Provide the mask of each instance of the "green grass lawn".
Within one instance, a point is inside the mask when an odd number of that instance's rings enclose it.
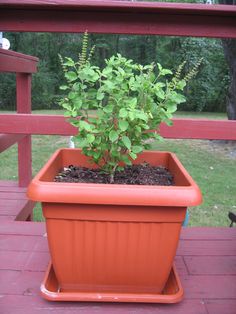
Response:
[[[236,174],[236,157],[230,156],[231,144],[215,144],[209,141],[189,140],[165,140],[164,144],[156,143],[152,146],[159,150],[167,150],[176,153],[183,164],[200,187],[203,195],[203,203],[197,207],[190,208],[190,226],[229,226],[229,221],[227,217],[228,211],[232,211],[236,212],[236,186],[235,182]],[[236,144],[232,149],[236,149]]]
[[[173,115],[177,118],[186,118],[203,119],[211,119],[215,120],[222,119],[227,119],[227,117],[226,113],[208,112],[194,112],[180,111],[182,112],[177,112]]]
[[[236,146],[231,143],[218,143],[210,141],[190,140],[165,140],[164,143],[153,143],[153,149],[158,150],[168,150],[176,153],[181,161],[189,172],[199,185],[202,191],[204,201],[199,207],[190,208],[190,226],[229,226],[229,221],[227,217],[228,211],[232,211],[236,212],[236,186],[235,182],[236,174],[236,154],[229,155],[231,151],[236,152]],[[57,148],[64,147],[68,147],[68,137],[56,136],[32,136],[32,140],[33,144],[32,149],[33,173],[35,175],[49,157]],[[0,179],[17,180],[17,149],[15,145],[1,154],[0,163],[1,174]],[[209,118],[216,119],[225,118],[225,115],[219,114],[202,113],[198,114],[198,118]],[[42,220],[41,209],[39,204],[37,204],[34,214],[34,220]],[[36,113],[44,113],[61,114],[63,111],[49,111],[43,110]],[[177,117],[193,117],[188,113],[178,113]]]

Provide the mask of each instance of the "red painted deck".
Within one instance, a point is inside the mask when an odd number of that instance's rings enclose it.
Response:
[[[22,187],[19,187],[17,182],[11,181],[0,181],[0,222],[1,224],[5,221],[23,220],[22,221],[30,220],[32,210],[34,206],[34,202],[28,200],[26,196],[26,188]]]
[[[235,314],[236,304],[236,228],[183,228],[179,247],[176,259],[176,264],[185,292],[184,300],[180,304],[169,305],[147,304],[91,303],[67,302],[55,303],[44,300],[40,295],[39,289],[48,263],[50,259],[45,234],[45,223],[21,222],[5,222],[0,224],[0,309],[1,314],[52,313],[144,313],[214,314]]]

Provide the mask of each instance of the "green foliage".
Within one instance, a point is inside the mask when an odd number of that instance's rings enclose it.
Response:
[[[226,106],[226,96],[228,91],[229,83],[228,67],[225,60],[220,39],[195,38],[152,36],[114,35],[94,34],[90,34],[90,41],[86,50],[90,51],[92,46],[96,44],[96,51],[91,57],[91,63],[95,64],[101,67],[105,66],[105,59],[108,59],[117,52],[139,64],[160,63],[165,67],[174,71],[175,67],[185,61],[183,72],[185,74],[203,57],[204,59],[201,65],[198,73],[191,81],[185,89],[184,94],[188,100],[186,103],[180,104],[179,109],[191,111],[206,111],[225,112]],[[4,37],[7,37],[10,41],[12,50],[36,56],[40,58],[38,73],[33,75],[32,104],[33,109],[40,108],[56,108],[60,95],[64,92],[58,89],[64,79],[57,54],[68,55],[75,61],[78,56],[78,49],[81,51],[83,37],[79,34],[25,33],[4,33]],[[15,75],[2,73],[0,77],[0,107],[7,110],[15,108]]]
[[[148,140],[153,139],[161,139],[160,134],[156,130],[162,121],[171,126],[171,119],[173,114],[177,109],[177,105],[184,102],[183,90],[186,84],[186,80],[179,77],[179,73],[173,75],[171,71],[162,67],[159,63],[152,63],[144,66],[124,57],[120,53],[105,60],[105,67],[101,68],[90,64],[90,55],[87,51],[87,38],[83,42],[82,52],[79,56],[78,61],[60,57],[62,64],[67,84],[60,87],[67,95],[61,100],[60,104],[65,110],[65,116],[70,118],[71,124],[78,128],[79,132],[76,138],[85,155],[91,157],[92,161],[100,167],[103,172],[111,173],[111,182],[115,169],[122,169],[122,165],[128,165],[137,158],[137,154],[149,148]],[[96,109],[96,117],[88,116],[91,108]],[[189,78],[195,74],[195,69],[185,78]]]
[[[16,82],[15,75],[12,73],[0,73],[0,109],[7,110],[7,109],[14,110],[16,109]]]
[[[225,112],[225,108],[226,98],[229,81],[228,70],[220,41],[216,39],[194,38],[185,38],[181,40],[181,45],[176,57],[179,62],[186,61],[184,71],[188,72],[192,65],[196,63],[200,58],[204,57],[198,73],[185,90],[185,95],[188,100],[187,104],[180,105],[179,109],[184,110],[217,112]]]
[[[60,93],[59,87],[63,79],[63,75],[60,70],[60,63],[58,59],[58,53],[64,54],[70,51],[70,55],[75,58],[78,50],[78,46],[81,47],[82,41],[82,36],[79,34],[63,34],[41,33],[4,33],[4,37],[8,38],[11,43],[11,49],[15,51],[35,56],[39,58],[38,73],[33,74],[32,91],[32,109],[46,108],[48,109],[58,107],[57,100]],[[16,79],[14,74],[4,74],[0,74],[0,107],[7,110],[16,108],[16,102],[15,83]]]
[[[47,66],[46,62],[45,62],[41,60],[39,63],[38,67],[38,71],[37,73],[33,75],[32,84],[32,98],[33,108],[35,109],[39,109],[43,107],[48,109],[53,108],[53,105],[56,101],[56,83],[57,81],[55,76],[52,72],[48,72]]]

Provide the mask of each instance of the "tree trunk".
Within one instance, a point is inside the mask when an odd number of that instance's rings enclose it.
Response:
[[[222,39],[222,42],[224,50],[225,57],[229,67],[230,82],[228,94],[226,108],[229,121],[230,120],[236,120],[236,39]]]
[[[228,64],[229,68],[230,83],[229,88],[226,107],[228,118],[230,120],[236,120],[236,39],[222,39],[222,43],[226,60]],[[236,4],[236,0],[219,0],[219,3],[222,4],[234,5]]]

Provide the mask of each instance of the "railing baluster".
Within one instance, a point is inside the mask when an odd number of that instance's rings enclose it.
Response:
[[[31,139],[31,135],[26,135],[23,139],[18,142],[18,167],[19,187],[23,187],[28,185],[32,177],[32,166]],[[16,78],[17,102],[17,113],[26,113],[31,114],[31,82],[32,76],[28,73],[17,73]]]

